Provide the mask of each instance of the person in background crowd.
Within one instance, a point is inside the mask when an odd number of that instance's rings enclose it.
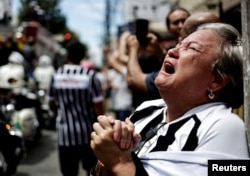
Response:
[[[127,67],[127,81],[128,87],[132,90],[133,94],[133,107],[135,108],[142,102],[146,100],[156,99],[160,97],[158,90],[155,87],[154,82],[154,78],[158,73],[158,69],[151,70],[150,72],[144,72],[139,62],[139,55],[140,45],[135,35],[130,35],[127,39],[128,58]],[[155,59],[159,60],[164,58],[164,55],[162,51],[159,46],[156,36],[150,33],[149,35],[148,33],[148,45],[146,50],[149,49],[149,53],[155,55]],[[149,62],[149,67],[153,64]],[[162,63],[162,60],[161,62],[158,63]],[[146,64],[146,59],[145,62]]]
[[[166,18],[166,25],[169,32],[174,38],[177,42],[180,40],[180,33],[183,27],[185,21],[190,15],[190,13],[184,8],[180,7],[176,7],[172,9],[171,9]]]
[[[130,34],[128,32],[124,32],[119,39],[118,44],[118,48],[111,52],[107,48],[104,52],[106,55],[107,60],[111,68],[108,73],[108,77],[111,82],[110,102],[110,106],[111,110],[115,112],[116,116],[116,118],[121,120],[123,121],[132,114],[132,93],[130,89],[128,87],[126,79],[127,72],[127,68],[126,64],[127,60],[125,53],[125,48],[126,48],[125,44],[126,36]]]
[[[102,116],[98,116],[98,122],[93,125],[94,130],[91,134],[91,146],[99,160],[95,170],[97,174],[101,172],[110,175],[122,176],[129,175],[143,176],[150,175],[206,175],[208,171],[208,160],[235,159],[249,159],[249,154],[246,135],[246,131],[244,123],[237,115],[232,112],[232,108],[236,108],[242,105],[243,101],[243,63],[241,37],[239,32],[232,26],[224,23],[209,23],[201,26],[194,32],[188,36],[174,48],[169,50],[165,58],[164,62],[155,82],[161,94],[162,99],[149,101],[145,102],[139,106],[131,117],[124,122],[112,120],[110,117]]]
[[[39,98],[40,105],[41,111],[43,108],[43,111],[47,113],[47,116],[45,117],[40,112],[42,119],[39,123],[43,126],[41,127],[53,127],[54,129],[55,122],[55,118],[53,113],[49,108],[49,102],[47,94],[48,90],[51,80],[52,76],[55,72],[55,69],[53,65],[52,64],[52,58],[47,55],[41,55],[38,60],[36,67],[35,66],[33,74],[34,80],[34,87],[37,91],[38,98]]]
[[[126,75],[127,69],[125,65],[120,61],[118,57],[119,57],[117,53],[108,53],[107,55],[108,61],[111,67],[108,72],[108,77],[111,82],[110,93],[110,98],[109,96],[110,102],[110,108],[115,114],[117,119],[123,120],[124,121],[127,117],[131,115],[132,111],[132,93],[130,89],[128,88],[126,80]]]
[[[16,51],[12,51],[8,58],[8,63],[0,67],[0,87],[3,88],[11,89],[15,92],[17,93],[21,93],[21,90],[28,85],[28,76],[27,71],[25,68],[25,61],[24,56],[20,53]]]
[[[41,55],[38,60],[38,63],[34,70],[34,78],[38,85],[38,89],[47,91],[48,88],[51,80],[52,75],[55,73],[55,69],[52,64],[52,61],[50,57],[46,55]]]
[[[134,107],[136,107],[142,102],[146,100],[152,99],[156,99],[160,97],[159,92],[154,83],[155,78],[158,74],[160,68],[158,69],[152,70],[149,72],[144,72],[140,65],[139,60],[139,55],[140,45],[135,35],[132,35],[127,38],[128,56],[129,59],[127,64],[128,70],[127,78],[128,86],[137,94],[141,93],[143,98],[138,100],[134,103]],[[191,15],[186,9],[180,7],[176,7],[169,12],[166,18],[166,26],[169,32],[174,38],[178,43],[178,41],[181,29],[182,29],[184,21]],[[147,35],[148,39],[148,45],[151,52],[152,50],[158,59],[162,61],[164,57],[165,49],[161,48],[157,37],[154,34],[150,33]],[[150,66],[153,64],[149,64]]]
[[[94,69],[94,64],[88,59],[83,59],[80,64],[82,67],[86,67],[88,69]]]
[[[29,90],[30,88],[30,80],[27,73],[26,64],[24,56],[20,53],[16,51],[13,51],[10,55],[8,59],[8,64],[4,65],[0,67],[0,88],[9,89],[11,93],[10,92],[11,97],[15,100],[15,110],[18,111],[26,107],[31,107],[35,108],[36,116],[39,123],[37,131],[37,137],[40,137],[41,133],[42,116],[40,102],[33,95]],[[28,116],[29,120],[32,121],[32,120],[33,119]]]
[[[23,50],[23,54],[27,64],[27,68],[29,77],[33,77],[34,64],[36,59],[37,59],[37,57],[35,49],[35,41],[33,37],[28,37],[27,42],[24,47]]]
[[[61,171],[64,176],[77,176],[78,172],[79,162],[81,161],[83,167],[88,173],[96,161],[96,159],[90,147],[90,134],[93,129],[92,126],[96,119],[97,115],[105,113],[103,102],[104,100],[102,89],[99,80],[97,79],[94,71],[80,66],[80,61],[85,57],[85,50],[82,44],[78,42],[72,42],[67,49],[67,63],[59,68],[52,78],[48,94],[50,98],[50,102],[51,108],[57,116],[56,125],[58,135],[59,157]]]
[[[17,41],[12,37],[14,36],[8,36],[4,37],[0,37],[0,66],[7,64],[8,64],[8,59],[11,53],[15,51],[21,54],[22,54],[22,53],[18,47],[17,45]]]
[[[108,68],[105,66],[99,67],[95,66],[97,67],[94,67],[94,69],[96,73],[96,75],[101,84],[103,92],[105,99],[105,108],[107,105],[107,100],[109,97],[110,81],[108,78],[107,73],[108,75]]]
[[[207,23],[214,23],[219,22],[221,21],[219,17],[214,14],[210,12],[200,12],[193,14],[187,18],[183,25],[183,26],[180,33],[180,39],[182,40],[187,36],[196,30],[199,25]]]

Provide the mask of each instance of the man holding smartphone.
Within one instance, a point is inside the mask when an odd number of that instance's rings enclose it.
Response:
[[[128,69],[127,78],[128,85],[134,92],[133,97],[135,101],[133,104],[136,108],[142,101],[152,99],[156,99],[160,97],[158,90],[154,83],[155,78],[158,74],[160,68],[165,55],[165,51],[161,48],[157,37],[153,34],[148,32],[148,21],[144,19],[138,19],[135,23],[135,35],[130,35],[127,39],[127,43],[128,55],[129,59],[127,65]],[[176,42],[177,42],[184,22],[190,14],[187,10],[179,7],[178,8],[172,9],[166,18],[166,26],[169,32],[173,37]],[[149,54],[155,56],[155,63],[159,63],[159,65],[155,64],[148,59],[141,59],[141,51],[143,50],[145,55]]]

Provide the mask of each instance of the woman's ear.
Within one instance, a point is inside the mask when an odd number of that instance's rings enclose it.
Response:
[[[227,77],[229,76],[223,78],[220,76],[216,76],[215,78],[211,83],[209,89],[210,90],[212,89],[213,91],[217,91],[221,89],[226,86],[229,82],[230,81],[230,77]]]

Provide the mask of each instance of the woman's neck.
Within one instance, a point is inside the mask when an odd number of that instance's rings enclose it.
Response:
[[[182,106],[179,105],[175,106],[168,106],[166,114],[166,120],[168,123],[177,119],[184,115],[184,114],[195,107],[199,106],[199,104],[192,105],[182,104]]]

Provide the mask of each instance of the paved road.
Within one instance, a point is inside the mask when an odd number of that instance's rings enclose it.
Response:
[[[56,138],[56,132],[52,130],[43,130],[42,137],[39,141],[38,141],[27,151],[27,155],[26,157],[19,166],[18,169],[17,176],[61,176],[58,163],[57,149]],[[81,170],[79,173],[79,176],[85,176],[87,175],[85,171]]]

